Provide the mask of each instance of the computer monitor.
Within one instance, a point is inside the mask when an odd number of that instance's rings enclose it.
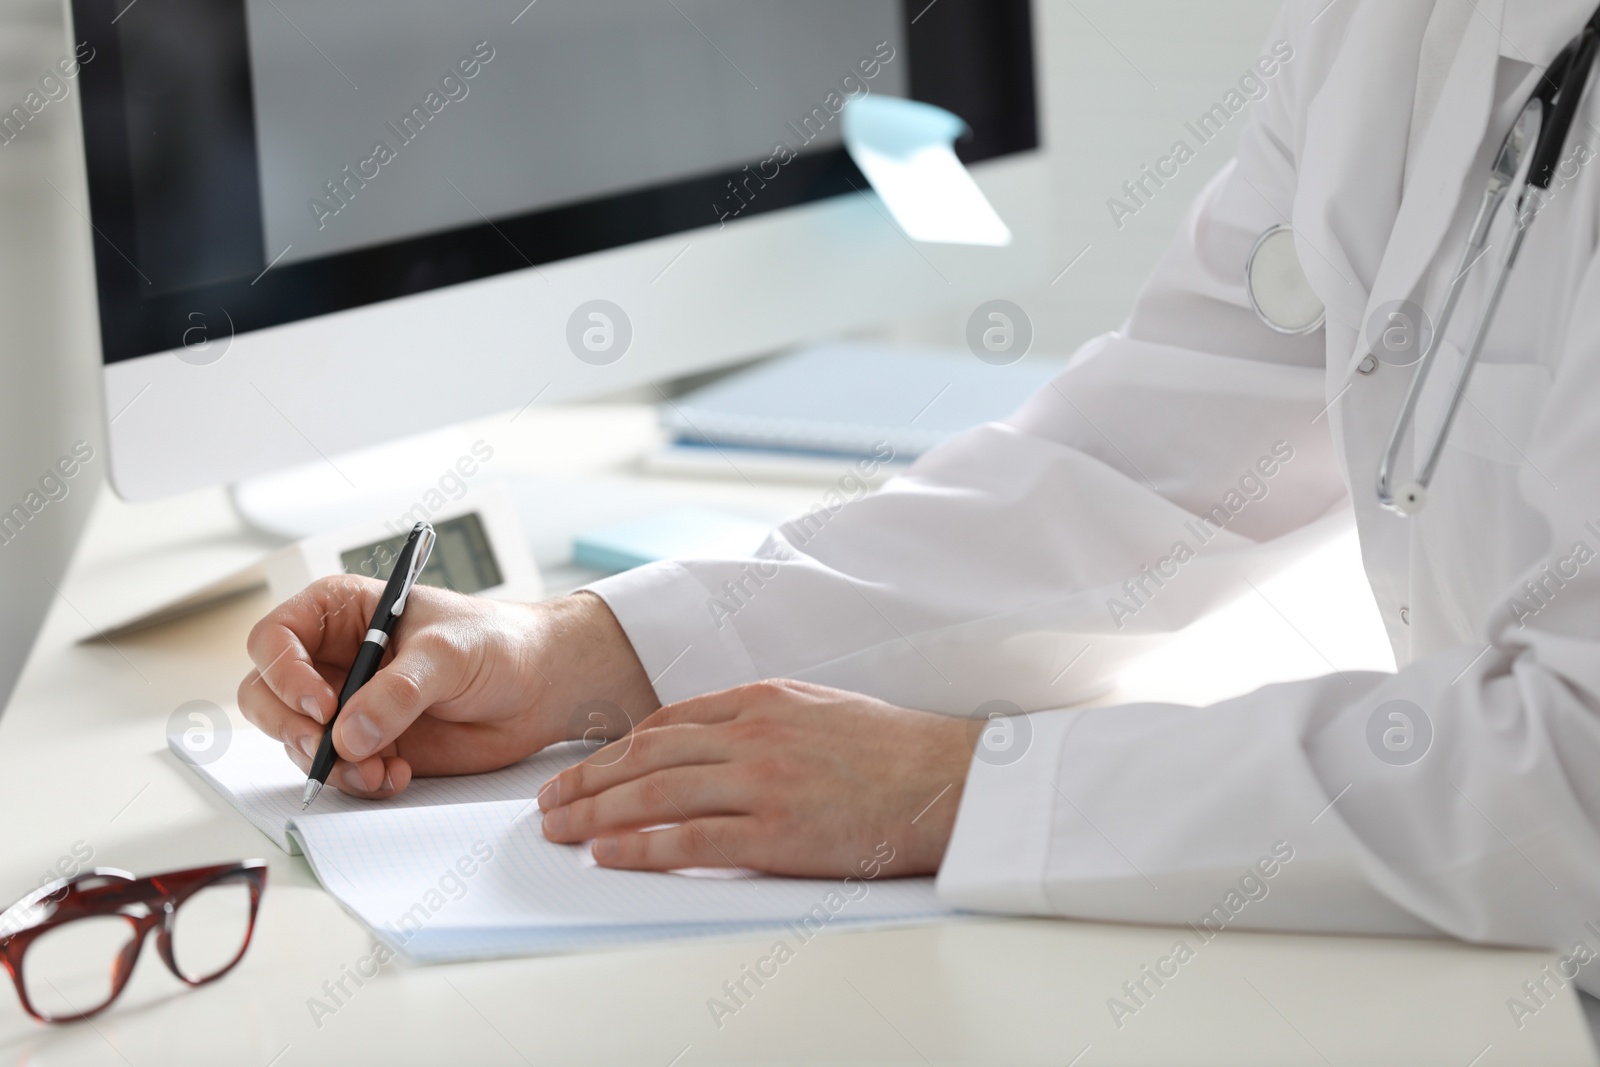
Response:
[[[389,0],[72,0],[97,281],[111,477],[121,496],[136,500],[232,481],[522,405],[597,396],[694,372],[959,301],[975,304],[1037,281],[1051,260],[1029,0]],[[959,150],[1018,239],[1003,249],[914,245],[895,227],[842,146],[840,112],[849,98],[876,92],[945,106],[972,126]]]

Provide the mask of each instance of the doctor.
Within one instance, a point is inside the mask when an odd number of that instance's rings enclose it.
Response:
[[[1445,933],[1474,941],[1559,948],[1579,965],[1600,949],[1600,172],[1597,94],[1582,99],[1545,206],[1506,289],[1420,511],[1405,517],[1379,504],[1373,485],[1416,368],[1385,331],[1439,314],[1501,144],[1547,66],[1592,16],[1593,0],[1292,0],[1272,36],[1292,49],[1243,135],[1236,159],[1203,191],[1121,332],[1094,340],[1013,418],[966,433],[875,494],[838,509],[820,508],[776,530],[755,560],[667,562],[619,575],[567,599],[527,608],[420,592],[394,658],[339,719],[337,787],[378,798],[402,791],[413,776],[484,771],[558,740],[638,728],[544,788],[545,834],[558,841],[591,841],[599,863],[637,869],[740,865],[793,874],[843,876],[889,840],[896,874],[934,873],[949,903],[990,912],[1193,923],[1271,856],[1271,892],[1235,913],[1240,927],[1387,934]],[[1233,598],[1326,535],[1353,508],[1367,573],[1402,669],[1396,675],[1343,673],[1272,687],[1207,708],[1149,705],[1053,711],[1102,690],[1128,657]],[[323,581],[276,610],[253,630],[241,708],[305,767],[378,587],[349,576]],[[1410,479],[1443,414],[1510,230],[1505,206],[1469,274],[1397,457],[1398,479]],[[1280,334],[1253,313],[1243,266],[1263,232],[1286,223],[1326,324],[1311,334]],[[973,720],[1008,706],[1030,714]]]

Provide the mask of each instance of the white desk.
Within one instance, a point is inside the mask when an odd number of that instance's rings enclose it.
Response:
[[[268,603],[259,595],[114,643],[75,644],[93,630],[107,590],[158,589],[168,575],[248,557],[262,544],[240,529],[219,492],[138,508],[105,497],[0,729],[0,803],[9,816],[0,861],[0,898],[18,896],[79,841],[93,849],[95,863],[145,872],[245,856],[265,856],[272,870],[254,947],[235,973],[206,989],[185,991],[147,948],[128,993],[93,1024],[48,1029],[29,1021],[8,991],[0,995],[0,1058],[20,1064],[246,1065],[483,1064],[926,1063],[1129,1064],[1133,1063],[1553,1065],[1595,1062],[1577,998],[1568,994],[1516,1030],[1504,1002],[1551,957],[1443,942],[1223,934],[1118,1030],[1105,1002],[1173,942],[1172,930],[1063,922],[972,919],[924,928],[824,935],[807,947],[719,1030],[705,1002],[771,943],[766,937],[661,945],[580,955],[414,969],[392,964],[317,1026],[306,1002],[372,946],[368,935],[319,889],[303,860],[284,856],[164,750],[164,726],[174,707],[193,698],[229,705],[248,664],[242,638]],[[1382,664],[1387,656],[1363,601],[1352,546],[1348,541],[1263,590],[1185,635],[1128,680],[1127,694],[1206,700],[1284,676]],[[647,410],[530,412],[515,433],[498,428],[506,469],[604,473],[628,482],[628,463],[653,437]],[[808,504],[819,488],[652,482],[653,490],[762,511]],[[584,426],[603,447],[547,448]],[[579,577],[553,571],[558,588]]]

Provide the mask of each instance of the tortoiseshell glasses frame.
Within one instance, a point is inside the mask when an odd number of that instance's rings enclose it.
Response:
[[[95,1015],[110,1005],[125,989],[147,935],[154,931],[159,954],[173,974],[190,986],[201,986],[225,975],[241,960],[252,939],[267,872],[264,860],[254,859],[136,878],[124,870],[98,868],[49,883],[27,895],[0,913],[0,963],[11,976],[23,1006],[34,1018],[47,1023],[69,1022]],[[69,1003],[67,1012],[53,1012],[35,1004],[25,977],[26,954],[41,938],[74,922],[106,917],[124,920],[128,925],[127,940],[105,964],[110,968],[108,994],[96,1003]],[[248,892],[248,921],[237,951],[200,975],[185,973],[174,953],[174,931],[181,906],[206,889],[236,887]]]

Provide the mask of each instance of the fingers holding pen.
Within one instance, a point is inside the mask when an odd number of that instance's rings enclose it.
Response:
[[[266,685],[257,671],[251,671],[241,684],[237,692],[238,705],[243,716],[265,734],[279,741],[289,748],[305,753],[308,759],[314,755],[324,729],[303,711],[291,707]]]
[[[351,645],[347,639],[360,622],[361,613],[377,595],[376,583],[349,575],[320,580],[273,610],[253,627],[246,646],[256,669],[253,676],[257,684],[271,691],[282,703],[323,724],[332,715],[336,702],[336,692],[318,665],[322,660],[343,658],[334,654]]]
[[[350,698],[334,725],[334,743],[340,755],[350,760],[363,760],[394,744],[428,709],[456,694],[465,664],[456,650],[439,648],[440,640],[432,631],[424,631],[409,639],[392,660]]]
[[[391,752],[357,761],[338,759],[328,777],[327,784],[348,795],[375,800],[387,799],[403,791],[410,783],[413,773],[409,762]],[[286,745],[285,752],[302,772],[309,774],[312,760],[294,747]]]
[[[473,741],[473,723],[446,723],[423,714],[457,695],[463,672],[471,668],[456,643],[425,629],[406,641],[404,649],[348,700],[331,727],[324,727],[289,705],[253,671],[239,689],[239,704],[248,721],[284,744],[295,764],[308,773],[325,731],[331,730],[337,760],[327,782],[346,794],[379,800],[404,791],[417,769],[413,755],[436,774],[471,762],[471,754],[458,751]],[[328,685],[338,681],[342,669],[317,663],[310,668]],[[401,756],[402,737],[408,756]]]

